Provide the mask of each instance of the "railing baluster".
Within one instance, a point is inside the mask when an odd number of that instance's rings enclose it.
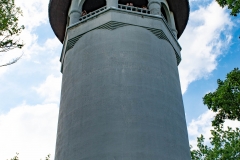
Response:
[[[150,11],[147,9],[140,8],[138,7],[130,6],[119,4],[118,3],[118,8],[123,10],[127,10],[135,12],[139,12],[145,14],[150,14]]]
[[[118,9],[131,11],[132,12],[139,12],[143,14],[151,14],[150,11],[150,10],[143,8],[136,7],[132,6],[122,5],[123,4],[118,4]],[[93,16],[95,16],[99,14],[103,11],[107,9],[107,7],[105,6],[103,7],[102,7],[96,10],[85,15],[80,17],[79,20],[80,22],[90,18]],[[162,14],[161,12],[161,16],[164,21],[167,22],[163,15]]]
[[[132,6],[122,5],[123,4],[118,4],[118,9],[131,11],[132,12],[140,12],[142,14],[147,14],[151,15],[150,10],[143,8],[136,7]],[[85,15],[80,17],[79,20],[79,22],[81,22],[91,18],[92,17],[94,17],[94,14],[96,16],[102,12],[103,11],[107,9],[107,7],[105,6],[103,7],[102,7],[96,10]],[[171,29],[171,28],[168,23],[166,19],[165,18],[161,12],[160,16],[162,19],[170,29]]]
[[[122,10],[126,10],[134,12],[139,12],[145,14],[150,14],[150,11],[147,9],[140,8],[138,7],[130,6],[119,4],[118,3],[118,8]],[[79,18],[79,21],[82,21],[91,17],[98,14],[108,8],[105,6],[103,7],[102,7],[98,9],[83,16]]]
[[[103,11],[108,8],[105,6],[103,7],[102,7],[96,10],[85,15],[80,17],[79,20],[80,22],[95,15],[101,12],[102,11]]]

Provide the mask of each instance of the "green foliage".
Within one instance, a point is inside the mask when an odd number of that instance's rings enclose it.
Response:
[[[210,139],[211,147],[208,147],[208,146],[204,144],[204,137],[202,134],[197,140],[198,144],[197,145],[198,149],[194,150],[191,150],[191,156],[192,160],[240,160],[240,131],[238,127],[234,130],[231,128],[229,126],[227,130],[223,130],[223,126],[221,124],[219,127],[215,127],[214,130],[211,130],[211,134],[212,136]]]
[[[221,7],[223,7],[227,6],[229,10],[230,8],[231,12],[230,14],[234,16],[238,16],[236,15],[240,13],[240,0],[216,0]]]
[[[22,16],[22,13],[19,7],[16,7],[15,4],[14,0],[0,0],[0,52],[5,52],[15,48],[21,48],[23,47],[23,43],[20,43],[18,37],[18,36],[24,28],[24,26],[18,26],[19,15],[20,16]]]
[[[204,103],[208,106],[209,109],[217,113],[214,120],[212,122],[213,130],[211,130],[210,147],[204,143],[204,136],[202,135],[197,138],[197,149],[195,150],[191,149],[191,154],[192,160],[240,160],[240,128],[233,129],[228,127],[227,131],[223,129],[223,124],[225,119],[236,120],[240,121],[240,69],[236,68],[228,74],[225,81],[217,80],[218,86],[215,92],[206,94],[203,99]]]
[[[17,153],[15,154],[17,155],[10,159],[11,160],[19,160],[19,156],[18,158],[19,153]]]
[[[237,120],[240,121],[240,70],[236,67],[234,70],[227,74],[226,80],[223,81],[219,79],[217,80],[218,86],[217,90],[214,92],[206,94],[203,99],[204,104],[212,111],[217,113],[214,120],[213,119],[212,124],[213,126],[217,126],[223,123],[224,123],[225,119],[233,120]]]
[[[50,154],[46,156],[48,157],[45,157],[45,160],[50,160],[50,155]]]
[[[10,159],[11,160],[19,160],[19,156],[18,158],[19,153],[17,153],[15,154],[17,155]],[[50,160],[50,155],[50,154],[46,156],[48,157],[45,157],[45,160]]]

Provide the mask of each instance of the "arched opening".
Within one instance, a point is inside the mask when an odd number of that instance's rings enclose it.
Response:
[[[88,13],[92,12],[102,7],[106,6],[106,0],[86,0],[83,5],[82,7],[82,11],[86,11]]]
[[[70,18],[71,17],[67,16],[67,21],[66,26],[68,27],[70,22]]]
[[[170,26],[170,17],[169,12],[167,6],[163,3],[161,3],[161,13],[163,14],[161,14],[167,22]]]
[[[165,19],[168,23],[167,15],[164,8],[162,7],[161,6],[161,11],[162,15]]]
[[[136,7],[142,8],[143,6],[147,6],[148,2],[148,0],[119,0],[118,4],[126,5],[128,3],[133,3],[133,6]]]

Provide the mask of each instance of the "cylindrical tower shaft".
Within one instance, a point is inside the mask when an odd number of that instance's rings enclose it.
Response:
[[[68,53],[65,58],[63,73],[62,91],[59,121],[58,138],[56,147],[56,160],[78,159],[85,160],[153,160],[157,159],[170,160],[185,160],[189,159],[189,150],[188,141],[184,111],[181,94],[177,64],[175,53],[171,45],[166,41],[158,38],[149,31],[140,27],[126,26],[113,31],[105,30],[96,30],[83,36]]]
[[[171,160],[190,160],[190,152],[184,110],[177,66],[181,60],[180,52],[181,48],[177,41],[177,31],[183,31],[176,28],[174,19],[178,19],[170,10],[166,0],[143,0],[135,1],[135,6],[124,5],[126,0],[119,0],[117,5],[117,0],[98,1],[99,5],[89,0],[73,0],[72,5],[68,11],[70,25],[66,30],[61,59],[63,76],[57,138],[55,160]],[[86,10],[88,14],[83,14],[82,10]]]

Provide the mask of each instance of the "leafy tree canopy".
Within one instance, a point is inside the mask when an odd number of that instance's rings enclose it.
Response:
[[[19,153],[17,153],[15,154],[17,155],[10,159],[11,160],[19,160],[19,156],[18,158]],[[46,156],[45,159],[46,160],[50,160],[50,154]]]
[[[24,28],[24,26],[18,26],[18,22],[19,18],[22,14],[22,13],[19,7],[16,7],[15,4],[14,0],[0,0],[0,52],[6,52],[12,49],[17,48],[21,48],[23,47],[23,43],[20,43],[18,37],[18,36]]]
[[[237,127],[235,131],[231,128],[229,126],[227,130],[223,130],[223,125],[218,126],[220,127],[215,127],[215,129],[210,131],[212,136],[210,139],[211,147],[208,147],[208,146],[204,144],[204,136],[202,135],[197,139],[198,143],[197,145],[198,149],[194,150],[191,151],[191,156],[192,160],[240,160],[240,131]]]
[[[223,129],[223,124],[225,119],[236,120],[240,121],[240,69],[236,68],[228,74],[225,81],[218,80],[218,87],[215,92],[206,94],[203,99],[204,103],[208,106],[209,109],[217,113],[214,120],[212,122],[212,126],[215,128],[211,132],[210,144],[209,146],[204,143],[204,136],[202,135],[197,138],[197,149],[193,150],[191,147],[191,154],[192,160],[240,160],[240,128],[233,129],[228,127],[227,131]]]
[[[212,124],[213,126],[217,126],[221,124],[227,119],[232,120],[236,120],[240,121],[240,70],[236,67],[234,70],[227,74],[227,78],[223,81],[219,79],[218,80],[217,79],[218,87],[215,92],[211,92],[205,95],[203,99],[204,104],[212,111],[217,113],[214,120],[213,119]]]
[[[216,0],[221,7],[223,7],[227,6],[229,10],[230,8],[231,12],[230,14],[233,16],[238,16],[236,15],[240,13],[240,0]]]

